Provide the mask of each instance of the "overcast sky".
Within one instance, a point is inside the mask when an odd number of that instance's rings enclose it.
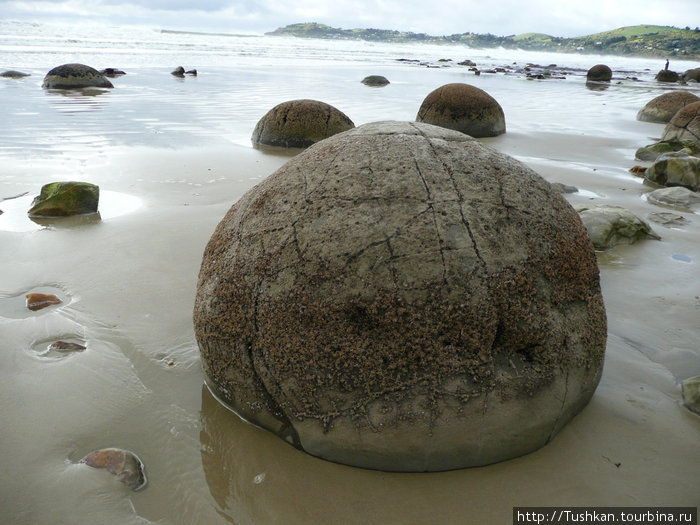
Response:
[[[317,22],[341,28],[367,28],[394,29],[439,35],[465,32],[490,33],[501,36],[529,32],[540,32],[558,36],[579,36],[630,25],[647,24],[696,27],[700,24],[700,0],[387,0],[82,0],[46,0],[26,1],[0,0],[0,18],[6,20],[25,20],[38,21],[55,20],[94,21],[120,25],[145,25],[157,28],[223,32],[266,32],[285,25],[300,22]]]

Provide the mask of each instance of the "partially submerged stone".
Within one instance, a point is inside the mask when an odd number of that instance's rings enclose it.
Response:
[[[472,85],[461,83],[452,83],[441,86],[427,95],[422,103],[417,115],[416,121],[456,130],[476,138],[496,136],[505,133],[506,129],[504,112],[500,105],[494,98],[484,91]]]
[[[364,78],[361,82],[365,85],[373,87],[382,87],[388,85],[390,82],[386,77],[378,75],[371,75]]]
[[[696,376],[687,379],[682,382],[682,393],[683,403],[688,409],[697,414],[700,415],[700,376]]]
[[[658,82],[666,82],[670,83],[677,82],[681,79],[678,73],[671,70],[665,69],[659,71],[655,77]]]
[[[586,231],[573,208],[545,180],[519,162],[461,133],[420,123],[384,122],[365,125],[314,144],[252,189],[232,207],[216,229],[205,250],[196,293],[194,323],[207,383],[222,401],[246,419],[281,436],[313,455],[345,464],[394,471],[435,471],[488,464],[528,453],[546,444],[591,398],[601,375],[607,330],[595,255]]]
[[[648,215],[648,219],[665,227],[672,228],[677,228],[685,225],[689,223],[688,219],[680,215],[674,213],[666,212],[653,212]]]
[[[686,82],[700,82],[700,68],[695,68],[687,70],[686,70],[684,74],[683,75],[683,80]]]
[[[609,82],[612,77],[612,72],[609,66],[602,64],[598,64],[591,67],[587,72],[586,77],[588,81],[600,81]]]
[[[91,183],[69,181],[50,183],[43,186],[39,194],[33,201],[28,213],[30,217],[62,217],[85,214],[93,214],[97,212],[99,204],[99,187]]]
[[[632,244],[643,239],[661,239],[658,235],[654,233],[649,224],[628,210],[618,206],[600,205],[598,206],[585,206],[577,207],[580,216],[596,249],[605,250],[615,246]]]
[[[700,146],[700,101],[686,105],[680,109],[674,116],[665,128],[662,136],[662,140],[668,140],[674,138],[681,140],[690,140]]]
[[[688,91],[679,90],[675,90],[656,97],[647,103],[637,114],[637,120],[649,122],[668,123],[673,117],[682,107],[700,100],[695,94]]]
[[[645,161],[655,161],[661,154],[682,151],[690,155],[700,153],[700,145],[690,140],[680,140],[676,138],[672,138],[658,142],[639,148],[634,155],[637,159]]]
[[[50,344],[47,350],[52,351],[56,351],[62,353],[74,352],[78,351],[82,351],[86,349],[84,345],[74,342],[58,340]]]
[[[29,310],[33,311],[37,311],[52,305],[60,304],[62,300],[53,294],[35,293],[30,293],[26,295],[26,305]]]
[[[700,188],[700,158],[689,155],[683,151],[668,153],[659,156],[656,160],[645,172],[645,179],[663,186],[682,186],[697,192]]]
[[[113,448],[106,448],[93,451],[80,460],[80,462],[94,468],[104,469],[117,477],[118,481],[122,482],[128,487],[135,491],[141,490],[146,486],[147,482],[143,463],[137,455],[129,451]]]
[[[44,79],[42,87],[46,89],[76,89],[89,87],[108,88],[113,88],[112,84],[105,76],[95,69],[90,66],[74,63],[58,66],[49,71]]]
[[[185,73],[185,71],[184,67],[180,66],[171,72],[171,75],[178,77],[184,77]]]
[[[288,148],[305,148],[317,142],[341,132],[354,128],[354,124],[347,115],[329,104],[319,101],[307,99],[302,99],[284,102],[276,106],[266,113],[258,122],[252,134],[252,141],[254,145],[278,146]]]
[[[654,204],[689,210],[694,208],[700,206],[700,194],[681,186],[663,188],[650,192],[647,196],[648,201]]]
[[[30,74],[15,70],[7,70],[0,73],[0,77],[7,78],[17,79],[22,78],[29,76],[30,76]]]

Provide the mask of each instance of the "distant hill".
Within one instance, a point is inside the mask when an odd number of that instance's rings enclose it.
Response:
[[[374,41],[402,42],[460,43],[477,48],[499,47],[532,50],[643,56],[662,58],[677,56],[688,59],[700,59],[700,28],[691,29],[688,27],[684,29],[667,26],[643,25],[624,27],[600,33],[579,37],[570,38],[558,37],[540,33],[526,33],[518,35],[498,36],[490,34],[465,33],[439,36],[418,33],[379,29],[342,29],[316,23],[301,23],[289,25],[265,34],[277,36],[292,36],[305,38],[352,39]]]

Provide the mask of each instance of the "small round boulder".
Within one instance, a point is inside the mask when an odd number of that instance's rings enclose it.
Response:
[[[689,104],[700,101],[700,98],[691,92],[678,90],[666,93],[656,97],[647,103],[637,114],[637,120],[648,122],[664,123],[668,123],[680,109]]]
[[[598,81],[609,82],[612,77],[612,72],[609,66],[602,64],[597,64],[590,68],[587,73],[586,77],[588,81]]]
[[[665,69],[659,71],[655,77],[658,82],[668,82],[670,83],[677,82],[681,79],[678,73],[670,70]]]
[[[89,87],[108,88],[113,88],[113,85],[105,76],[95,69],[86,65],[73,63],[58,66],[49,71],[44,79],[42,87],[46,89],[76,89]]]
[[[700,100],[684,106],[677,112],[666,126],[662,136],[662,140],[678,139],[679,140],[690,140],[700,145]]]
[[[306,148],[319,141],[344,131],[354,128],[354,123],[342,112],[329,104],[319,101],[307,99],[302,99],[284,102],[276,106],[266,113],[258,122],[252,134],[252,141],[254,145],[278,146],[288,148]]]
[[[452,83],[444,85],[428,94],[421,105],[416,118],[417,121],[459,131],[476,138],[496,136],[505,133],[506,129],[504,112],[499,103],[486,92],[472,85],[461,83]]]
[[[365,85],[372,87],[382,87],[390,84],[389,80],[385,77],[380,75],[371,75],[364,78],[361,82]]]
[[[206,247],[197,286],[193,320],[207,383],[216,396],[245,419],[274,432],[310,454],[344,464],[390,471],[435,471],[489,464],[525,454],[545,445],[589,401],[600,379],[607,331],[595,252],[577,213],[551,185],[523,164],[461,133],[416,122],[383,122],[364,125],[311,146],[245,194],[220,222]]]

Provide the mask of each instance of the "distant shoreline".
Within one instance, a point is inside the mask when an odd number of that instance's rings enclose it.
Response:
[[[491,34],[466,33],[438,36],[419,33],[380,29],[342,29],[316,23],[299,23],[286,26],[264,34],[271,36],[291,36],[304,38],[375,41],[401,43],[462,44],[475,48],[499,48],[586,54],[604,54],[622,56],[634,56],[656,58],[679,58],[685,60],[700,60],[700,27],[683,29],[667,26],[643,25],[625,27],[585,36],[569,38],[557,37],[540,33],[526,33],[518,35],[498,36]]]

